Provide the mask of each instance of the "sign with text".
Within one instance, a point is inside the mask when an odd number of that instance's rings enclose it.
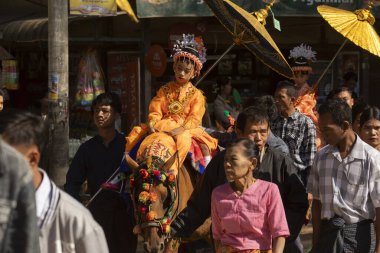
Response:
[[[99,16],[105,16],[116,15],[117,13],[117,6],[115,0],[70,0],[70,14],[72,15]]]

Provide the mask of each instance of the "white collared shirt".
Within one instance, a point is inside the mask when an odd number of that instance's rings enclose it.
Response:
[[[37,189],[35,193],[36,201],[36,212],[38,220],[38,224],[40,228],[41,228],[47,212],[49,208],[51,200],[51,192],[52,188],[50,180],[46,172],[41,169],[39,170],[42,175],[42,179],[41,183]]]

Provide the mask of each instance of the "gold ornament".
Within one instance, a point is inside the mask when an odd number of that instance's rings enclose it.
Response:
[[[183,109],[183,104],[182,106],[181,102],[177,101],[174,101],[170,103],[168,107],[169,111],[173,114],[176,114],[182,111]]]

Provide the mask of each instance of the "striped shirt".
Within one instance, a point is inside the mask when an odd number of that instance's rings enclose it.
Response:
[[[316,151],[316,128],[312,120],[297,110],[289,117],[285,118],[279,115],[271,124],[271,129],[274,134],[284,140],[284,141],[288,146],[290,153],[290,155],[299,171],[305,170],[306,168],[311,167]]]
[[[356,141],[351,151],[348,156],[342,159],[339,151],[335,146],[327,145],[317,154],[310,175],[307,188],[308,192],[313,194],[314,198],[320,200],[322,204],[321,219],[329,219],[336,215],[342,217],[346,223],[351,224],[367,219],[374,219],[376,214],[375,209],[380,207],[380,152],[365,143],[356,135]]]

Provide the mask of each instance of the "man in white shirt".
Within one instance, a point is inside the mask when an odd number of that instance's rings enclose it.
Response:
[[[36,115],[26,112],[8,111],[0,115],[0,132],[4,140],[23,155],[29,164],[34,177],[34,184],[36,191],[36,204],[38,225],[40,229],[40,243],[41,253],[59,253],[63,252],[72,253],[84,253],[91,252],[108,253],[107,243],[102,229],[91,216],[90,212],[77,201],[67,194],[59,189],[49,178],[45,171],[39,168],[40,155],[43,149],[45,137],[45,126],[43,120]]]

